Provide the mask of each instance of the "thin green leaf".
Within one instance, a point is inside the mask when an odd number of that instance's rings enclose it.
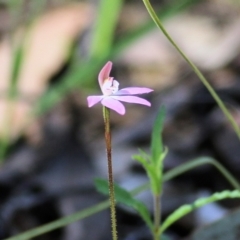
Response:
[[[151,229],[153,229],[152,221],[151,220],[150,214],[146,206],[141,202],[135,199],[129,192],[118,185],[116,184],[114,184],[115,194],[116,201],[130,207],[134,209],[139,213],[142,218],[150,228]],[[108,184],[107,180],[101,179],[95,179],[95,185],[98,191],[106,195],[109,195]]]
[[[200,157],[196,159],[183,164],[165,173],[163,177],[163,181],[167,181],[171,179],[195,168],[202,165],[209,164],[210,164],[217,168],[218,170],[234,188],[239,190],[240,192],[240,185],[238,181],[235,178],[224,166],[214,159],[210,157]]]
[[[179,53],[191,67],[196,74],[202,82],[214,99],[224,114],[225,116],[231,124],[235,132],[239,139],[240,139],[240,128],[239,128],[237,123],[231,114],[228,110],[223,102],[219,97],[215,91],[210,84],[197,67],[183,52],[174,41],[163,26],[160,20],[151,5],[149,1],[150,0],[143,0],[144,3],[146,8],[149,13],[149,14],[155,23],[162,32]]]
[[[134,29],[125,34],[115,43],[113,48],[112,50],[111,57],[115,58],[117,56],[125,49],[135,42],[138,39],[153,29],[155,25],[153,21],[147,21],[140,26]],[[201,0],[175,0],[177,1],[172,1],[167,4],[167,5],[163,6],[157,14],[162,19],[166,19],[177,14],[178,13],[185,10],[192,5],[195,4]]]
[[[165,231],[169,226],[185,215],[191,212],[196,209],[201,207],[209,203],[222,200],[228,198],[240,198],[240,191],[238,190],[230,191],[226,190],[226,191],[215,193],[209,197],[203,198],[201,198],[197,200],[192,204],[187,204],[182,206],[176,210],[169,216],[167,218],[163,223],[161,227],[161,232]]]
[[[163,106],[162,105],[158,113],[158,114],[154,123],[152,134],[151,143],[151,153],[152,161],[155,163],[157,163],[162,152],[163,152],[162,135],[163,126],[166,113],[165,107]]]
[[[10,98],[14,98],[16,95],[17,86],[17,82],[19,77],[20,70],[22,65],[24,53],[23,48],[23,41],[19,43],[15,49],[13,56],[14,56],[11,72],[10,85],[9,94]]]
[[[154,26],[153,21],[149,21],[138,28],[126,34],[119,40],[115,43],[111,51],[108,56],[101,56],[101,59],[91,59],[87,62],[83,63],[73,70],[69,72],[64,76],[61,79],[58,84],[56,84],[54,89],[50,89],[40,100],[37,104],[36,109],[34,113],[39,115],[45,112],[55,105],[58,102],[71,90],[85,85],[92,86],[94,80],[97,73],[103,65],[106,60],[115,58],[124,50],[140,37],[150,31]],[[166,19],[175,14],[179,12],[184,10],[200,0],[184,0],[180,2],[176,0],[175,1],[163,8],[159,13],[162,19]],[[100,42],[96,42],[97,45]]]
[[[116,184],[114,184],[115,194],[116,201],[124,204],[128,206],[131,206],[135,204],[135,200],[130,193]],[[109,195],[108,181],[104,179],[102,179],[98,178],[94,180],[95,185],[98,191],[105,195]]]
[[[133,159],[137,161],[146,169],[148,164],[149,164],[145,158],[143,156],[139,155],[133,155],[132,158]]]
[[[105,201],[93,206],[86,209],[65,217],[59,219],[49,223],[17,235],[4,240],[26,240],[43,234],[49,232],[67,225],[73,222],[86,218],[103,210],[109,207],[109,201]],[[181,164],[182,170],[188,171],[198,166],[205,164],[211,164],[217,168],[226,178],[233,186],[233,187],[237,186],[240,191],[239,185],[236,179],[232,176],[229,177],[233,179],[231,181],[227,175],[223,174],[222,169],[224,169],[224,173],[228,171],[219,163],[214,159],[206,157],[200,159],[194,160],[195,163],[190,166],[186,167],[187,163],[182,165]],[[163,177],[163,181],[167,181],[183,173],[180,171],[176,171],[174,169],[168,171]],[[143,191],[149,189],[149,184],[147,183],[131,191],[131,194],[136,195]]]
[[[153,231],[153,225],[149,211],[145,205],[145,204],[139,201],[135,201],[135,202],[134,206],[130,206],[132,207],[137,211],[151,231]]]
[[[144,159],[146,159],[147,162],[151,162],[151,156],[141,149],[139,149],[139,151],[141,155]]]
[[[142,165],[146,172],[150,181],[150,183],[151,189],[154,194],[159,194],[161,190],[161,176],[159,176],[160,168],[158,169],[156,169],[156,166],[152,163],[146,160],[145,157],[144,157],[140,155],[135,155],[131,157],[135,160],[136,160]],[[141,154],[142,154],[146,155],[142,150]]]
[[[92,35],[91,57],[96,59],[101,58],[108,55],[109,54],[112,47],[113,40],[114,36],[114,32],[116,27],[122,6],[123,0],[116,0],[112,1],[106,0],[101,0],[100,5],[98,9],[98,14],[97,18],[95,22],[94,31]]]
[[[15,100],[17,96],[17,84],[19,77],[20,70],[23,62],[24,54],[23,44],[24,38],[14,49],[12,66],[11,67],[10,86],[8,90],[8,94],[7,98],[8,102],[7,112],[5,113],[4,124],[4,131],[0,137],[0,162],[1,164],[4,160],[6,156],[10,142],[10,134],[14,108]]]
[[[65,226],[69,224],[85,218],[97,213],[109,207],[109,201],[105,201],[98,204],[85,209],[65,217],[64,217],[52,222],[33,229],[9,238],[5,239],[6,240],[26,240],[31,239],[38,236],[57,229]]]
[[[196,168],[197,167],[208,164],[213,165],[225,178],[234,189],[238,189],[240,192],[240,185],[236,178],[222,165],[217,161],[214,159],[210,157],[201,157],[196,159],[195,159],[181,165],[170,170],[163,174],[163,182],[165,182],[175,178],[175,177],[179,176],[184,173]],[[134,195],[146,190],[148,190],[150,187],[149,183],[147,183],[133,190]]]
[[[168,148],[166,146],[163,151],[160,155],[156,162],[155,167],[157,170],[158,168],[158,172],[156,169],[156,174],[157,174],[159,179],[161,179],[163,174],[163,161],[165,158],[168,152]]]
[[[55,104],[61,100],[63,96],[71,90],[79,86],[79,84],[83,85],[89,81],[90,83],[92,78],[93,80],[96,73],[102,67],[103,63],[103,59],[98,61],[96,60],[91,60],[87,62],[82,63],[80,67],[78,65],[72,72],[68,72],[64,77],[63,75],[62,81],[58,84],[56,84],[54,88],[50,88],[36,105],[34,110],[34,114],[39,115],[41,114],[50,108]]]
[[[149,165],[147,169],[146,170],[148,176],[150,180],[150,186],[152,191],[154,195],[156,195],[160,194],[161,190],[161,179],[159,177],[154,165]]]

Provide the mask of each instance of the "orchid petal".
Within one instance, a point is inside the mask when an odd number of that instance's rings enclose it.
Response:
[[[152,106],[150,102],[142,98],[132,95],[148,93],[153,91],[152,89],[143,87],[129,87],[118,90],[119,86],[119,84],[117,80],[116,80],[112,77],[110,77],[110,73],[112,68],[112,62],[108,61],[103,67],[100,71],[98,77],[99,84],[103,94],[102,96],[91,96],[87,97],[88,106],[91,107],[100,102],[101,100],[102,105],[111,109],[122,115],[125,114],[125,107],[120,101],[131,103],[135,103],[144,105],[148,106]]]
[[[115,95],[122,95],[131,94],[129,95],[142,94],[152,92],[153,90],[149,88],[141,87],[127,87],[129,88],[124,88],[119,90]]]
[[[142,98],[135,96],[111,96],[111,98],[121,101],[131,103],[135,103],[144,105],[149,106],[151,106],[151,103],[148,101]]]
[[[104,82],[104,80],[108,79],[110,74],[110,72],[112,68],[112,62],[110,61],[108,61],[101,70],[98,76],[98,79],[100,87],[102,88],[102,86]]]
[[[87,99],[88,103],[88,107],[91,107],[99,102],[103,99],[103,96],[88,96]]]
[[[102,87],[101,85],[101,90],[104,96],[105,95],[111,95],[113,92],[112,88],[113,82],[113,77],[109,77],[108,79],[104,80]]]
[[[117,100],[116,100],[111,97],[106,97],[101,101],[102,105],[103,105],[113,110],[122,115],[126,114],[125,113],[125,109],[124,105]]]

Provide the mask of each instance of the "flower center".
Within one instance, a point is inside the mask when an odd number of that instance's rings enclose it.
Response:
[[[111,95],[117,92],[119,88],[119,84],[118,81],[115,80],[111,77],[110,77],[106,79],[103,84],[102,89],[103,94],[107,96]]]

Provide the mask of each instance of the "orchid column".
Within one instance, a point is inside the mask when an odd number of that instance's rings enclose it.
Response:
[[[124,88],[119,90],[119,82],[109,75],[112,68],[112,62],[108,61],[105,65],[100,72],[98,76],[99,85],[102,91],[103,95],[95,96],[89,96],[87,99],[89,107],[91,107],[99,102],[103,105],[103,113],[105,128],[105,137],[107,154],[108,170],[109,193],[110,197],[111,222],[112,228],[112,234],[113,240],[117,240],[117,226],[115,206],[114,186],[114,182],[112,166],[111,143],[110,115],[110,109],[111,109],[124,116],[125,112],[125,107],[120,101],[124,102],[140,104],[148,106],[151,106],[151,103],[144,99],[133,95],[148,93],[153,91],[152,89],[140,87],[132,87]]]

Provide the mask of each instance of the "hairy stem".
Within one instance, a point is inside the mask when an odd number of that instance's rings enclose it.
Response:
[[[112,166],[111,144],[111,137],[110,118],[110,112],[109,108],[103,106],[103,113],[105,128],[105,138],[107,155],[108,171],[109,194],[110,198],[109,197],[110,202],[111,220],[112,232],[112,236],[113,240],[117,240],[118,239],[117,234],[117,223],[116,216],[115,201],[114,186],[114,182]]]

